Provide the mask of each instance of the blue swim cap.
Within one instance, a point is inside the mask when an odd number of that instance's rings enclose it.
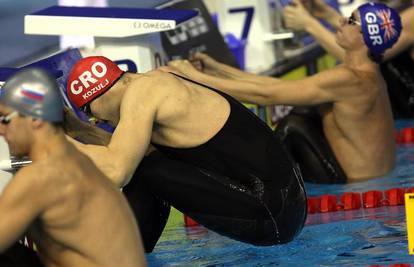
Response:
[[[366,44],[373,55],[380,55],[384,53],[386,49],[391,48],[397,41],[402,30],[401,20],[397,11],[381,3],[372,3],[371,2],[359,6],[358,10],[360,14],[361,24],[365,45]]]

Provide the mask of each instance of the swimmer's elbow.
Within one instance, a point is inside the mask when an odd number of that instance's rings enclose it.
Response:
[[[118,168],[113,170],[110,179],[113,183],[120,188],[121,188],[127,185],[130,181],[133,175],[130,173],[126,171],[121,168]]]
[[[112,167],[106,168],[105,173],[108,178],[118,187],[120,188],[124,186],[125,185],[127,181],[126,176],[122,170],[120,169],[122,168],[118,168],[114,165],[110,166]]]

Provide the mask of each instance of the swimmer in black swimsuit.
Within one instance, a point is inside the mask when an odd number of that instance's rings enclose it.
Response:
[[[301,230],[305,222],[307,209],[302,177],[290,155],[268,126],[237,101],[225,94],[199,84],[171,72],[171,68],[166,67],[143,74],[123,73],[114,63],[103,57],[90,57],[79,61],[71,72],[67,89],[69,98],[76,106],[89,112],[100,120],[104,120],[116,128],[107,146],[83,145],[73,140],[74,144],[87,155],[119,186],[128,185],[123,189],[137,217],[147,252],[152,250],[165,224],[170,205],[187,214],[205,226],[219,233],[235,239],[257,245],[271,245],[285,243],[293,239]],[[150,142],[157,150],[143,157]]]

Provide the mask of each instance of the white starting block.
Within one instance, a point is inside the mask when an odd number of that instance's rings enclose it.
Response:
[[[252,72],[259,72],[267,70],[273,66],[279,59],[275,50],[274,41],[289,38],[293,38],[293,32],[278,33],[274,33],[274,27],[275,9],[271,8],[269,0],[227,0],[217,2],[218,20],[219,27],[222,34],[231,33],[236,36],[239,40],[246,40],[245,55],[245,62],[246,70]]]
[[[194,10],[184,10],[123,8],[75,7],[53,6],[25,16],[25,34],[50,35],[66,35],[93,36],[95,39],[95,48],[82,56],[95,55],[103,55],[113,60],[120,61],[124,61],[130,71],[146,72],[162,65],[167,59],[163,50],[158,32],[173,30],[179,24],[189,20],[197,16],[198,12]]]

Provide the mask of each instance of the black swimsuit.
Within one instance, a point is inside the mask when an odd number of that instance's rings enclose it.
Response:
[[[168,215],[168,203],[208,228],[226,236],[245,242],[258,245],[273,245],[290,241],[299,233],[305,222],[307,211],[306,196],[301,175],[284,146],[275,136],[270,128],[240,103],[231,97],[214,89],[204,86],[225,98],[230,105],[231,111],[226,123],[218,133],[204,144],[191,148],[173,148],[157,144],[153,144],[158,150],[145,158],[140,164],[131,183],[126,187],[125,192],[137,216],[147,251],[151,251],[160,235]],[[147,198],[143,197],[142,191],[146,191]],[[143,202],[150,204],[145,208]],[[196,83],[183,77],[179,78]],[[141,199],[137,196],[141,193]]]
[[[315,108],[302,108],[294,108],[289,115],[284,118],[279,122],[275,131],[275,135],[281,140],[286,148],[290,153],[300,169],[304,179],[306,182],[331,184],[334,183],[346,183],[347,177],[345,173],[336,158],[323,132],[321,119],[319,114]]]
[[[404,52],[380,65],[382,74],[387,84],[388,92],[393,113],[394,118],[414,118],[414,67],[413,69],[414,62],[411,58],[411,51],[414,47],[414,45]]]

